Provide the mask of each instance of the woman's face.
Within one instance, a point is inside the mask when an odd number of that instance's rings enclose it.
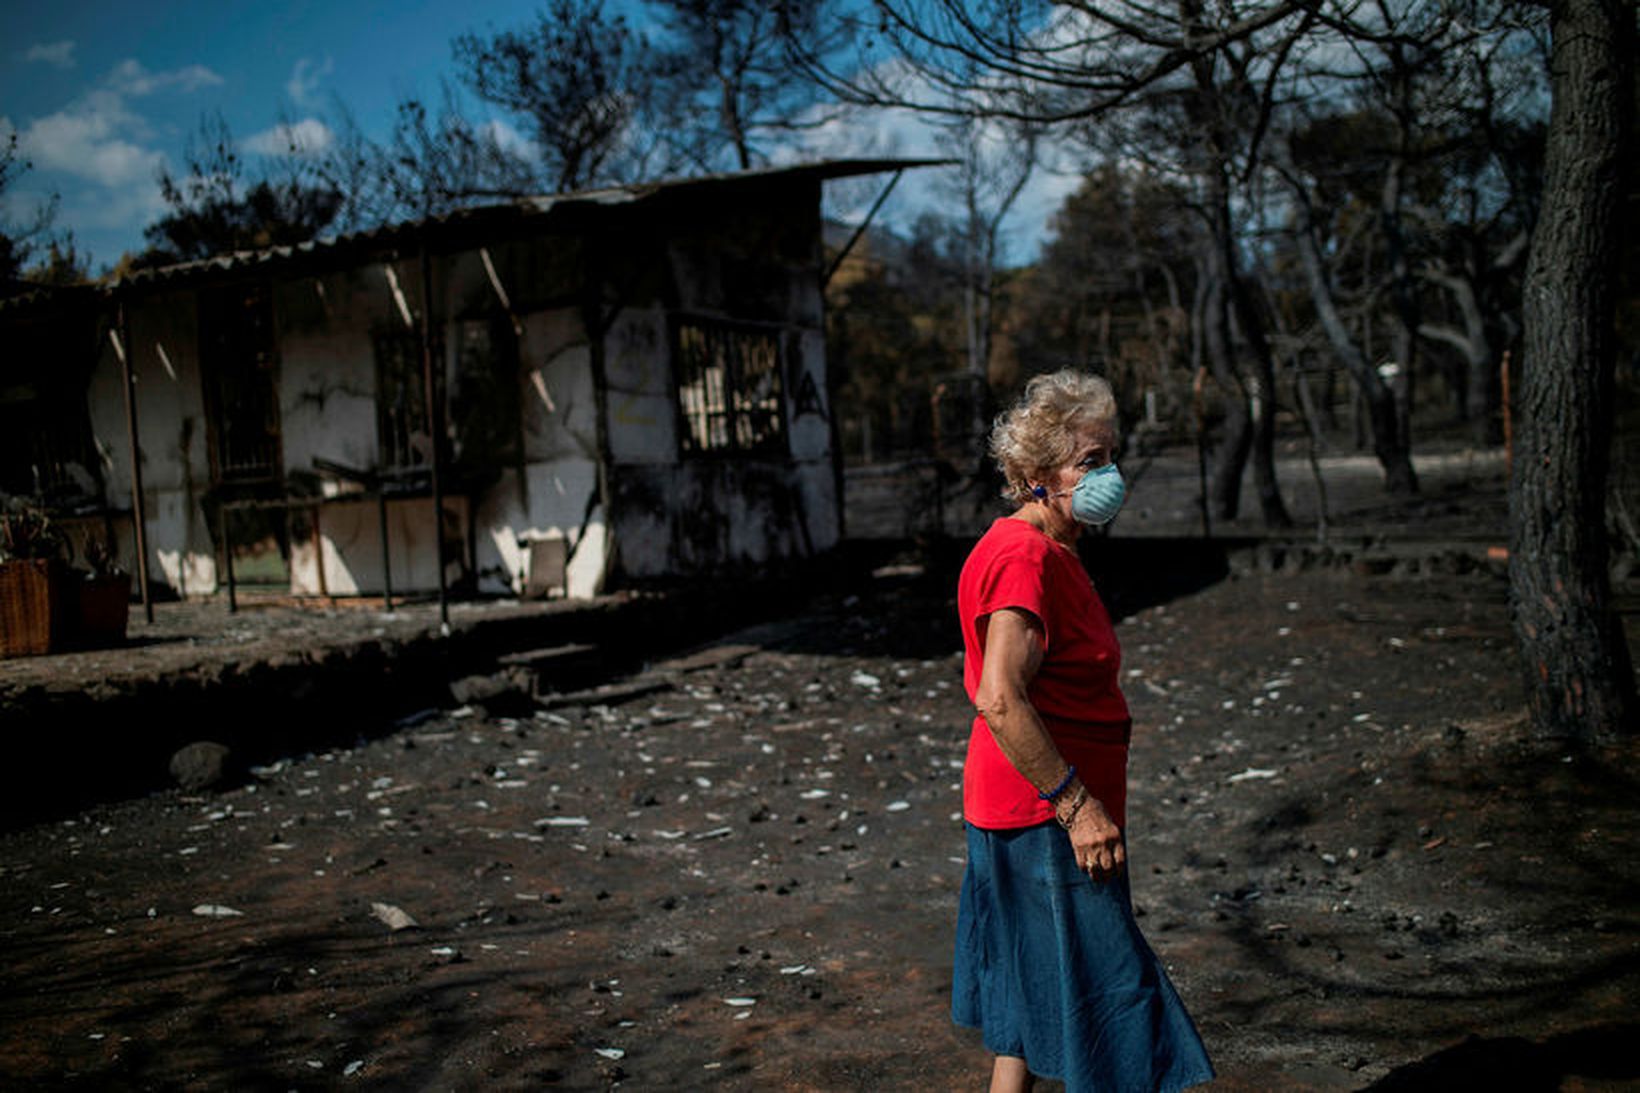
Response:
[[[1107,421],[1095,421],[1081,425],[1072,431],[1073,442],[1070,461],[1052,471],[1044,483],[1048,487],[1049,498],[1068,515],[1070,502],[1069,494],[1087,473],[1114,460],[1117,454],[1114,424]]]

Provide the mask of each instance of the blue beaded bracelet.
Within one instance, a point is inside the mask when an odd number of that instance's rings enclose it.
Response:
[[[1038,797],[1044,801],[1053,801],[1063,793],[1078,774],[1074,765],[1068,765],[1067,773],[1062,781],[1050,791],[1038,791]]]

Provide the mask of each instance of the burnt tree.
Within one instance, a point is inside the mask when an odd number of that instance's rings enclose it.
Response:
[[[1635,730],[1637,707],[1630,653],[1610,598],[1604,513],[1613,418],[1614,374],[1614,308],[1620,233],[1624,140],[1632,97],[1636,22],[1627,0],[1556,0],[1552,4],[1552,106],[1546,153],[1546,181],[1540,218],[1534,230],[1524,298],[1523,376],[1510,502],[1511,524],[1510,581],[1513,621],[1536,732],[1543,735],[1589,740]]]

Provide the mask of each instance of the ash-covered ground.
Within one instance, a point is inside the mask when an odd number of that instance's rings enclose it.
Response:
[[[262,767],[248,783],[210,795],[158,794],[0,835],[0,1072],[7,1086],[76,1089],[983,1089],[987,1060],[974,1034],[952,1028],[946,1012],[951,940],[963,854],[959,785],[968,720],[948,576],[886,575],[814,602],[788,621],[730,635],[668,669],[666,686],[615,703],[558,705],[506,719],[454,705],[384,738]],[[1502,579],[1481,567],[1462,575],[1369,577],[1344,569],[1239,574],[1124,619],[1125,685],[1136,716],[1129,840],[1140,919],[1194,1013],[1228,1089],[1634,1089],[1640,920],[1635,749],[1584,751],[1528,741]]]

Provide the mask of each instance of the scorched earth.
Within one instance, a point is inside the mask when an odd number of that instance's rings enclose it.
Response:
[[[516,719],[454,706],[377,739],[260,768],[249,782],[208,796],[167,793],[108,805],[1,837],[0,1071],[10,1086],[104,1089],[939,1089],[982,1088],[987,1059],[974,1035],[951,1027],[946,1011],[951,939],[963,853],[959,784],[968,719],[948,577],[880,576],[847,596],[823,595],[792,620],[737,633],[653,672],[658,688],[617,703],[548,706]],[[1200,592],[1139,610],[1120,622],[1126,689],[1136,716],[1130,809],[1133,888],[1142,923],[1193,1011],[1228,1089],[1624,1089],[1640,1076],[1632,1049],[1640,953],[1633,749],[1584,751],[1527,742],[1501,577],[1485,571],[1417,578],[1243,571]]]

